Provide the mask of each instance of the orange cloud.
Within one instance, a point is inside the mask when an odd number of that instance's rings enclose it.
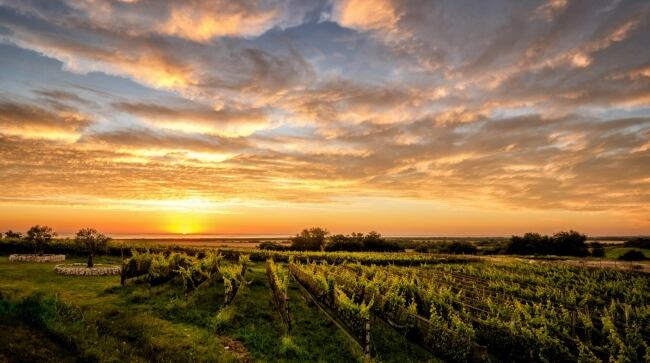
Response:
[[[196,41],[203,42],[219,36],[241,36],[258,35],[271,28],[276,22],[277,13],[274,9],[253,13],[249,13],[242,9],[231,13],[227,12],[236,5],[234,4],[208,7],[191,4],[176,3],[172,8],[169,19],[159,27],[161,33],[178,36]]]
[[[364,30],[375,30],[379,29],[388,30],[394,29],[399,17],[395,8],[390,0],[344,0],[335,2],[333,18],[343,26],[346,27]]]
[[[550,21],[565,9],[568,3],[568,0],[549,0],[544,4],[535,9],[533,18],[542,19],[546,21]]]

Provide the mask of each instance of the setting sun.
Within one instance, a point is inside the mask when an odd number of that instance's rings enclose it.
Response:
[[[189,212],[172,212],[165,215],[162,222],[164,226],[163,231],[168,233],[185,235],[205,232],[208,224],[207,218],[203,215]]]

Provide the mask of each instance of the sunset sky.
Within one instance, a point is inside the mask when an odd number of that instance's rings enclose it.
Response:
[[[107,233],[178,233],[289,234],[317,224],[337,233],[376,230],[388,235],[506,235],[531,231],[549,233],[572,228],[591,235],[650,234],[650,1],[489,1],[377,0],[207,1],[136,0],[125,1],[0,0],[0,230],[24,230],[34,224],[47,224],[63,234],[89,225]]]

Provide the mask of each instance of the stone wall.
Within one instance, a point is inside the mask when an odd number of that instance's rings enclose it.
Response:
[[[11,254],[9,257],[9,261],[20,262],[61,262],[65,261],[65,255],[59,255],[45,254],[41,255],[35,254]]]
[[[92,268],[88,268],[85,263],[76,263],[74,264],[62,264],[55,266],[54,271],[59,274],[69,275],[86,276],[96,276],[119,275],[122,269],[118,266],[110,265],[95,264]]]

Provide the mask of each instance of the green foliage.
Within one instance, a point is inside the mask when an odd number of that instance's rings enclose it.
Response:
[[[166,282],[178,277],[182,284],[186,293],[188,293],[200,287],[202,284],[210,282],[221,275],[221,262],[223,258],[218,252],[211,251],[207,251],[202,258],[195,257],[182,253],[173,252],[166,255],[162,253],[154,254],[147,252],[141,253],[134,250],[131,257],[126,261],[123,272],[126,279],[141,277],[153,285],[158,285]]]
[[[220,332],[234,319],[235,313],[235,308],[232,306],[223,306],[218,312],[212,319],[212,325],[215,331]]]
[[[291,331],[291,319],[289,310],[288,287],[289,282],[288,275],[281,270],[272,259],[267,261],[266,266],[267,276],[269,280],[269,284],[271,288],[273,301],[279,312],[287,332]]]
[[[283,335],[280,341],[280,345],[279,352],[284,355],[290,357],[294,357],[301,353],[301,349],[294,341],[291,336],[287,335]]]
[[[245,276],[247,268],[250,263],[250,258],[245,255],[240,255],[239,258],[238,264],[225,266],[221,268],[220,272],[224,283],[225,294],[224,295],[224,305],[228,305],[232,303],[240,289],[244,288],[249,282],[245,280]]]
[[[442,264],[425,267],[366,266],[359,264],[336,265],[312,263],[293,270],[308,276],[316,290],[335,285],[339,305],[353,311],[348,302],[372,301],[370,311],[388,321],[396,328],[450,361],[465,361],[478,355],[485,355],[484,346],[493,355],[507,361],[548,361],[587,360],[593,356],[605,360],[613,357],[617,360],[638,361],[648,350],[643,338],[650,335],[650,328],[644,322],[649,321],[650,281],[646,276],[610,270],[590,270],[564,265],[494,264]],[[600,327],[609,328],[609,343],[604,345],[599,332]]]

